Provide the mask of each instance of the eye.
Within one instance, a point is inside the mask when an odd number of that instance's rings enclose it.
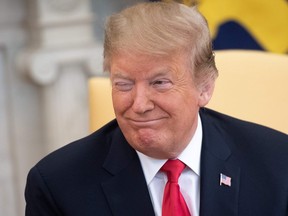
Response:
[[[154,87],[161,90],[161,89],[165,90],[166,89],[170,89],[172,86],[172,82],[168,79],[159,79],[152,82],[153,87]]]
[[[117,90],[122,91],[130,91],[133,87],[133,83],[128,81],[116,81],[115,83],[114,81],[114,86]]]

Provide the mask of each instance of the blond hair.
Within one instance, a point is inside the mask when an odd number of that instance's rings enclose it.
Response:
[[[154,2],[141,3],[126,9],[117,14],[110,16],[106,23],[104,49],[104,71],[110,71],[110,65],[113,57],[120,53],[127,52],[146,54],[157,57],[170,57],[177,54],[183,54],[187,59],[187,65],[192,74],[195,79],[196,84],[212,79],[214,79],[219,75],[215,63],[210,34],[206,20],[198,11],[196,7],[189,7],[182,4],[174,3]]]

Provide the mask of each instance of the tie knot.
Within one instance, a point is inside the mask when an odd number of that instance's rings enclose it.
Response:
[[[178,160],[169,160],[162,166],[161,171],[166,172],[168,179],[169,182],[172,182],[177,183],[180,175],[186,166],[184,163],[177,159]]]

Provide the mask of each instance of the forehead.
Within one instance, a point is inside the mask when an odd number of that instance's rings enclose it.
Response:
[[[130,54],[125,54],[114,56],[111,63],[111,75],[114,76],[118,74],[126,75],[131,75],[131,74],[135,75],[146,76],[157,74],[165,74],[174,72],[176,73],[184,69],[184,62],[183,58],[178,58],[180,57],[175,55],[172,57],[160,57],[148,55],[139,54],[135,54],[129,53]]]

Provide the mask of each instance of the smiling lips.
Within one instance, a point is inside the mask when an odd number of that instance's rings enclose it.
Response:
[[[154,125],[158,124],[166,118],[162,117],[161,118],[149,119],[128,119],[132,124],[133,125],[137,127],[147,127],[156,126]]]

